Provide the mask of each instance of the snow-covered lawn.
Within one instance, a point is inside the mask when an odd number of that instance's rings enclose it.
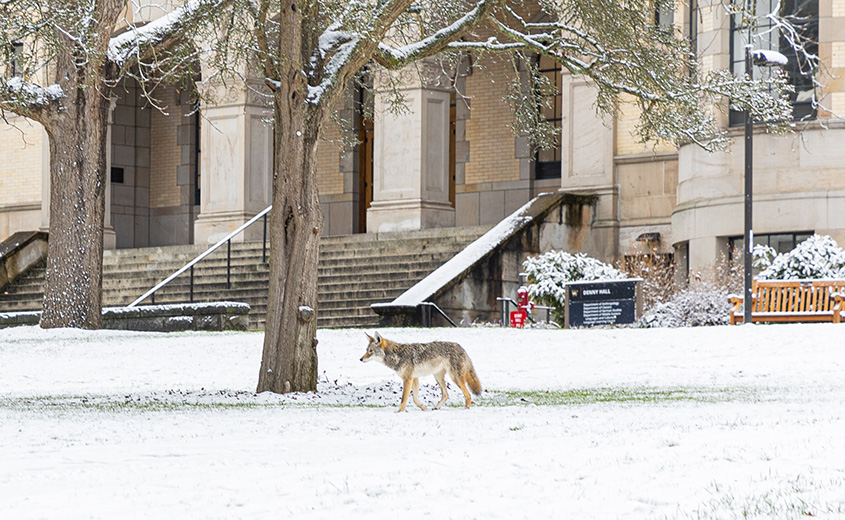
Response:
[[[670,329],[602,329],[569,331],[486,329],[388,329],[378,331],[396,341],[455,340],[467,348],[486,391],[469,411],[462,409],[460,392],[452,385],[450,406],[440,411],[397,413],[399,379],[382,364],[358,362],[367,342],[362,330],[319,331],[320,394],[283,396],[254,394],[263,335],[254,333],[189,333],[167,334],[22,328],[0,330],[0,519],[43,518],[507,518],[648,519],[845,517],[845,325],[797,325]],[[431,377],[422,392],[429,404],[439,395]]]

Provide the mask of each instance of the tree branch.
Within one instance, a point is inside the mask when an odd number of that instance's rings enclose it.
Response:
[[[61,100],[64,96],[62,89],[57,83],[44,88],[19,77],[6,78],[0,77],[0,108],[34,120],[47,127],[49,122],[48,113],[61,109]]]
[[[383,43],[379,43],[377,52],[373,56],[376,62],[388,69],[399,69],[410,63],[439,53],[464,36],[482,20],[488,17],[501,2],[501,0],[480,0],[474,8],[448,26],[437,31],[433,34],[414,43],[395,48]]]

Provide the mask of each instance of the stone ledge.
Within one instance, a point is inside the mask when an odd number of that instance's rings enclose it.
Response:
[[[17,232],[4,241],[0,242],[0,288],[10,284],[36,266],[45,263],[48,247],[47,234],[42,232]]]
[[[250,306],[244,302],[222,302],[155,305],[131,307],[112,307],[103,309],[103,329],[168,332],[190,330],[216,331],[231,330],[247,330]],[[38,325],[41,315],[40,311],[0,313],[0,328],[27,325]]]

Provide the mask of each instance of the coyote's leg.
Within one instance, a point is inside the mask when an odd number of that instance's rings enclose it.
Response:
[[[424,411],[428,409],[419,401],[419,389],[418,378],[414,377],[413,380],[413,385],[412,394],[414,402],[418,407]]]
[[[401,412],[405,411],[406,405],[408,400],[409,394],[412,384],[412,377],[408,377],[403,379],[403,394],[400,406],[397,412]]]
[[[445,380],[445,375],[446,371],[444,370],[434,374],[434,376],[441,390],[441,399],[434,407],[435,411],[436,410],[440,409],[443,404],[448,400],[448,395]]]
[[[463,393],[465,397],[465,408],[469,409],[472,402],[470,393],[467,387],[465,382],[462,378],[458,377],[454,377],[453,380],[459,387]]]

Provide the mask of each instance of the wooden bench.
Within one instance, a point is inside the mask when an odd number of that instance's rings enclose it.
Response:
[[[752,322],[826,322],[841,323],[842,313],[845,308],[845,280],[754,280],[752,286]],[[730,325],[744,322],[742,296],[730,296],[729,301],[731,306],[730,315]]]

